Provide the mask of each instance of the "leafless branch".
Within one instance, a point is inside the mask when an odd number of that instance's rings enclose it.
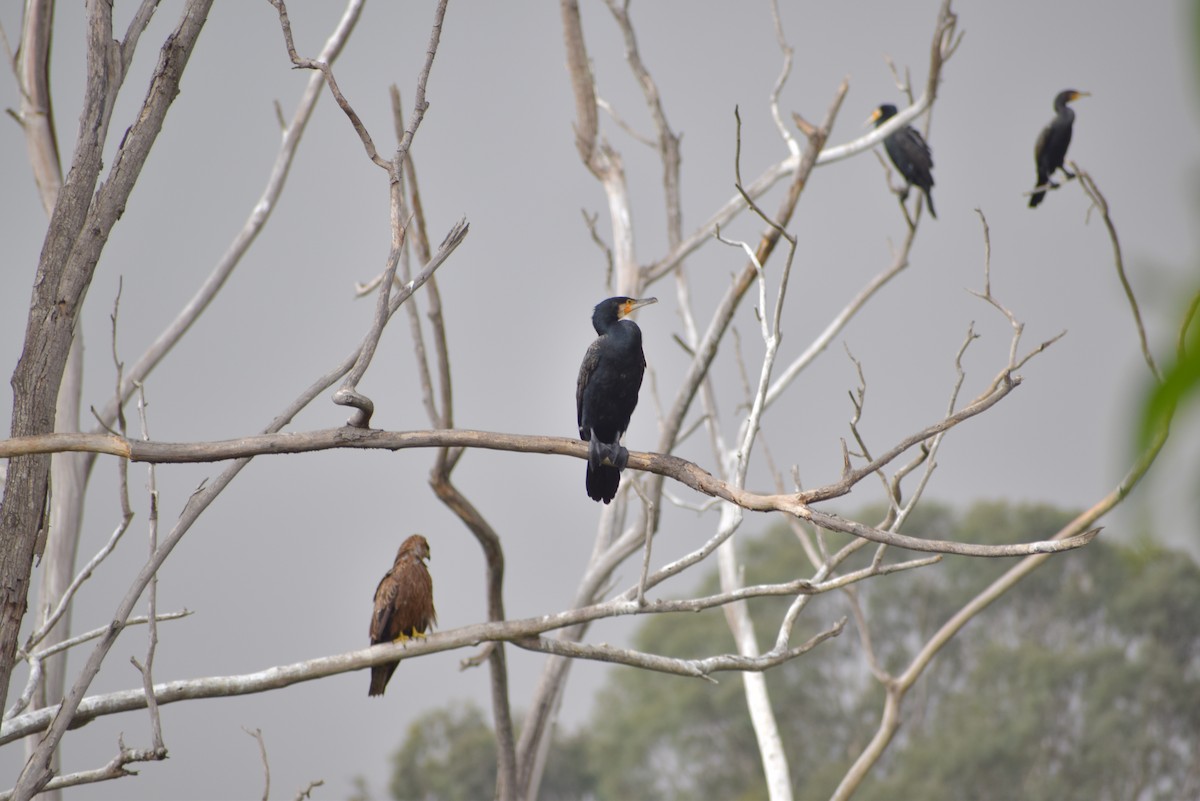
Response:
[[[44,784],[49,759],[66,730],[70,727],[79,704],[120,632],[125,626],[133,607],[160,566],[199,516],[249,462],[249,458],[238,458],[211,483],[207,483],[192,495],[167,539],[143,567],[118,606],[109,625],[90,655],[71,691],[60,705],[48,734],[39,744],[37,753],[27,763],[23,776],[33,776],[18,783],[18,798],[25,801],[34,790],[21,784],[26,781]],[[268,434],[275,434],[314,398],[348,370],[357,358],[357,350],[340,365],[315,382],[266,428]],[[454,227],[420,276],[401,289],[391,300],[392,312],[449,256],[466,235],[468,229],[464,221]]]
[[[961,35],[956,35],[957,18],[951,9],[951,0],[943,0],[934,27],[928,78],[923,92],[911,106],[901,110],[884,125],[845,144],[822,149],[814,161],[815,166],[829,164],[872,149],[891,133],[914,119],[926,110],[935,99],[942,69],[961,41]],[[747,207],[740,194],[736,194],[689,235],[685,237],[663,257],[649,265],[644,273],[647,285],[672,272],[681,261],[701,246],[717,226],[724,226]],[[783,160],[769,167],[746,187],[746,193],[756,199],[765,193],[780,180],[803,168],[804,158],[794,155],[790,155]]]
[[[167,758],[166,749],[128,749],[119,738],[119,752],[106,766],[90,771],[82,771],[52,778],[44,784],[43,793],[66,788],[137,775],[136,771],[128,769],[128,765],[139,762],[160,761]],[[19,797],[21,789],[19,785],[13,789],[0,793],[0,801],[6,801]]]
[[[313,790],[324,785],[324,780],[319,779],[310,781],[304,789],[298,792],[293,801],[303,801],[311,798],[311,794]]]
[[[97,638],[108,632],[108,627],[100,627],[77,635],[47,648],[29,653],[29,657],[41,659]],[[155,622],[165,622],[184,618],[194,613],[186,608],[179,611],[158,614]],[[149,622],[145,616],[134,616],[125,621],[125,627],[145,624]]]
[[[759,656],[749,657],[738,654],[728,654],[693,660],[671,658],[603,645],[591,645],[552,638],[536,637],[516,639],[513,643],[522,648],[577,659],[584,659],[622,664],[660,672],[707,679],[713,681],[711,673],[726,671],[737,671],[745,673],[758,673],[787,662],[807,652],[825,640],[840,634],[844,628],[845,617],[801,645],[778,652],[773,651]]]
[[[133,121],[114,150],[105,180],[100,182],[111,117],[124,76],[120,68],[124,55],[115,51],[111,3],[87,3],[87,82],[70,174],[59,193],[40,255],[23,351],[12,378],[14,397],[12,432],[17,435],[39,434],[53,429],[53,410],[60,390],[79,312],[105,245],[139,177],[164,122],[208,12],[212,0],[189,0],[183,7],[179,22],[162,46],[143,101]],[[0,554],[0,573],[8,586],[25,586],[31,571],[37,535],[27,510],[44,508],[48,491],[49,460],[41,456],[10,461],[0,516],[0,537],[7,545]],[[11,593],[0,600],[0,706],[8,693],[20,624],[27,601],[23,593]],[[44,788],[51,776],[51,766],[64,725],[40,742],[23,769],[14,789],[15,798],[25,801]]]
[[[36,631],[30,633],[23,650],[30,651],[40,643],[68,609],[75,594],[82,585],[113,550],[132,521],[132,514],[130,510],[118,524],[104,545],[75,576],[52,613]]]
[[[152,731],[152,750],[165,752],[157,703],[153,690],[153,663],[158,642],[157,631],[157,571],[151,577],[147,591],[147,620],[148,642],[146,658],[144,665],[131,657],[131,661],[141,674],[147,699]],[[148,489],[150,508],[148,517],[149,535],[149,558],[153,559],[158,549],[158,495],[155,465],[150,465],[148,471]],[[144,385],[138,383],[138,408],[143,440],[149,441]]]
[[[460,660],[459,665],[459,670],[462,671],[478,667],[489,660],[493,649],[499,646],[494,642],[486,642],[478,653]]]
[[[792,67],[794,51],[788,42],[783,30],[782,19],[779,10],[778,0],[771,0],[770,7],[777,43],[783,57],[780,73],[771,91],[769,105],[770,111],[778,132],[792,155],[798,155],[801,149],[784,122],[779,110],[779,98],[790,74]],[[802,130],[807,137],[810,132]]]
[[[616,279],[615,294],[639,296],[641,281],[635,258],[629,199],[621,156],[598,136],[598,108],[594,81],[590,67],[577,0],[560,0],[560,12],[562,19],[568,71],[574,96],[577,117],[575,125],[576,147],[584,164],[601,183],[607,197],[612,228]]]
[[[780,224],[766,215],[745,192],[741,180],[740,164],[741,144],[741,120],[735,108],[737,127],[734,167],[737,188],[748,204],[764,222],[770,231],[788,241],[788,253],[779,281],[779,287],[773,311],[769,313],[765,272],[753,249],[747,243],[739,243],[757,272],[758,310],[764,352],[756,388],[752,393],[750,408],[742,424],[734,448],[722,455],[733,484],[741,489],[744,483],[752,448],[759,434],[768,386],[778,351],[783,303],[796,247],[796,239]],[[748,710],[756,737],[771,801],[790,801],[792,794],[790,773],[778,727],[765,681],[761,675],[744,673],[742,677]],[[717,536],[723,539],[718,549],[718,568],[722,590],[730,591],[742,585],[742,578],[737,568],[735,544],[731,535],[740,526],[742,510],[731,504],[722,504]],[[760,652],[748,606],[739,602],[724,607],[725,617],[741,658],[757,658]],[[790,49],[785,45],[785,72],[776,88],[780,88],[790,62]],[[810,137],[819,141],[828,131],[828,123],[825,128],[811,133]],[[782,33],[776,12],[776,24],[782,42]],[[777,91],[772,98],[773,106],[777,101]],[[840,102],[840,95],[834,106],[834,113]]]
[[[211,303],[269,220],[281,195],[308,122],[319,98],[324,79],[321,74],[314,74],[308,83],[290,122],[282,131],[280,147],[263,191],[247,219],[205,281],[176,317],[129,370],[118,391],[100,410],[101,427],[110,426],[121,408],[134,391],[136,382],[144,381]],[[348,0],[347,5],[336,27],[322,48],[319,58],[323,63],[334,63],[359,18],[364,0]]]
[[[799,579],[791,582],[743,587],[733,592],[682,600],[656,599],[641,605],[635,601],[637,586],[606,602],[533,618],[481,623],[428,635],[423,639],[377,645],[350,652],[270,668],[251,674],[173,681],[153,687],[159,705],[203,698],[222,697],[262,692],[392,661],[401,656],[409,660],[427,654],[475,646],[485,642],[503,642],[529,638],[582,623],[615,616],[696,612],[751,598],[830,592],[871,577],[923,566],[934,560],[926,559],[867,568],[821,582]],[[148,702],[144,688],[89,697],[80,702],[74,719],[79,726],[97,717],[144,708]],[[46,729],[56,714],[52,707],[26,713],[5,721],[0,730],[0,745]],[[780,645],[771,653],[783,653],[789,649]]]
[[[379,156],[373,141],[365,126],[341,91],[334,76],[328,60],[302,57],[297,53],[293,39],[290,21],[284,0],[269,0],[279,13],[281,27],[289,57],[296,68],[317,70],[322,74],[337,104],[347,116],[353,128],[358,135],[370,160],[382,169],[390,171],[391,163]]]
[[[1126,275],[1119,241],[1115,225],[1111,217],[1107,201],[1088,172],[1079,167],[1075,162],[1071,160],[1070,166],[1076,173],[1085,192],[1100,215],[1109,234],[1112,245],[1116,271],[1129,303],[1134,320],[1143,356],[1151,372],[1158,381],[1162,381],[1162,376],[1150,351],[1138,304],[1131,285]]]
[[[500,537],[477,507],[458,488],[450,478],[464,449],[448,446],[439,448],[430,476],[430,484],[435,494],[460,520],[476,539],[482,550],[487,568],[486,579],[489,621],[502,621],[505,617],[503,598],[504,554]],[[427,414],[432,425],[452,428],[454,411],[449,351],[442,313],[441,297],[435,278],[428,282],[429,318],[436,361],[431,369],[420,319],[415,303],[409,303],[408,315],[413,338],[418,378]],[[516,745],[511,715],[506,654],[500,644],[493,643],[479,656],[489,662],[494,724],[497,740],[497,798],[503,801],[516,797]],[[418,253],[428,257],[429,249],[413,159],[406,158],[404,174],[417,230],[414,244]],[[393,115],[398,132],[404,127],[398,92],[392,87]],[[401,208],[408,208],[402,180],[393,196]],[[434,395],[435,373],[439,391],[436,401]],[[465,660],[464,669],[473,660]]]
[[[400,432],[343,428],[301,433],[269,433],[230,441],[187,444],[133,442],[110,436],[59,434],[0,441],[0,456],[73,450],[87,450],[123,456],[137,462],[176,463],[245,460],[257,455],[308,452],[340,448],[401,450],[406,448],[459,446],[518,452],[564,455],[586,460],[587,444],[576,439],[486,432],[464,429]],[[810,504],[847,494],[854,483],[888,463],[909,448],[988,409],[1010,391],[1016,380],[997,386],[963,409],[908,437],[878,458],[834,484],[793,494],[764,494],[741,489],[719,480],[695,464],[675,456],[630,451],[628,467],[675,480],[705,494],[724,499],[748,511],[784,511],[826,528],[914,550],[985,556],[1009,556],[1037,552],[1049,546],[1044,543],[1004,546],[971,545],[910,537],[880,531],[811,509]],[[1087,543],[1072,541],[1070,548]],[[1051,551],[1066,549],[1055,545]]]
[[[950,617],[924,645],[901,674],[884,682],[885,702],[876,732],[845,775],[832,797],[835,801],[844,801],[851,797],[888,747],[901,724],[900,712],[905,695],[944,646],[965,626],[994,601],[1010,591],[1020,581],[1046,561],[1047,554],[1034,554],[1025,557],[985,588]],[[1117,487],[1071,521],[1052,537],[1050,542],[1062,542],[1083,532],[1094,533],[1100,529],[1090,527],[1125,499],[1145,475],[1167,441],[1169,426],[1169,417],[1167,423],[1156,430],[1150,442],[1134,461],[1129,471]],[[1013,322],[1015,336],[1009,362],[1024,363],[1029,357],[1016,361],[1016,342],[1020,329],[1013,316],[991,296],[990,280],[985,274],[985,292],[980,295],[997,307]],[[984,225],[985,247],[985,264],[990,254],[986,222],[980,213]],[[1113,235],[1115,258],[1119,261],[1120,257],[1114,230]],[[1157,373],[1152,361],[1148,360],[1152,372]]]
[[[391,317],[389,300],[395,273],[401,258],[408,221],[402,211],[404,206],[402,174],[414,136],[428,106],[425,97],[425,88],[438,47],[447,0],[439,0],[424,64],[418,77],[413,117],[402,136],[392,160],[385,163],[388,169],[392,242],[386,268],[378,292],[375,316],[355,364],[333,397],[334,403],[351,407],[356,410],[347,424],[367,429],[374,411],[374,402],[358,391],[357,387],[370,364],[384,328]],[[362,138],[372,159],[378,163],[382,161],[374,152],[374,146],[357,116],[342,96],[327,65],[301,64],[297,60],[282,0],[273,0],[279,11],[289,51],[297,66],[318,66],[325,75],[331,89]]]
[[[263,739],[261,728],[255,728],[252,732],[249,728],[242,726],[242,730],[257,741],[264,772],[264,788],[262,797],[262,801],[269,801],[270,791],[270,768],[264,738]]]

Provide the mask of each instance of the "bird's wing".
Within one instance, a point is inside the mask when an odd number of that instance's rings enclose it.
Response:
[[[580,432],[580,438],[584,440],[590,440],[590,432],[584,433],[583,412],[583,399],[586,387],[600,362],[602,347],[602,339],[598,337],[589,347],[581,364],[577,382],[576,400],[577,404],[577,422]]]
[[[399,584],[393,570],[389,570],[377,586],[374,598],[374,607],[370,627],[370,639],[372,644],[394,641],[398,632],[393,625],[395,602]]]
[[[394,569],[396,590],[392,603],[393,610],[391,620],[393,638],[402,634],[424,633],[430,626],[436,624],[436,613],[434,609],[432,579],[424,562],[419,559],[411,559]]]
[[[918,131],[910,126],[906,126],[895,134],[903,143],[902,151],[912,166],[918,170],[927,173],[932,169],[933,163],[930,148]]]
[[[1052,125],[1047,125],[1041,131],[1037,139],[1035,146],[1035,162],[1041,167],[1041,162],[1051,135]]]

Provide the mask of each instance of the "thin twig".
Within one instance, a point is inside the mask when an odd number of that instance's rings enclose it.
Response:
[[[252,732],[249,728],[242,726],[242,730],[257,741],[264,770],[264,788],[262,796],[262,801],[269,801],[270,789],[270,771],[268,758],[264,739],[262,735],[261,728],[255,728]]]
[[[1138,335],[1143,356],[1151,372],[1157,380],[1161,382],[1162,376],[1150,351],[1138,304],[1124,268],[1122,253],[1115,225],[1111,217],[1107,201],[1088,172],[1079,167],[1075,162],[1071,160],[1070,166],[1075,171],[1086,194],[1099,212],[1109,234],[1113,250],[1114,266],[1129,303]]]
[[[289,18],[284,0],[269,0],[277,9],[288,55],[296,68],[317,70],[322,74],[336,102],[347,116],[360,139],[370,160],[378,166],[390,171],[391,163],[379,156],[372,139],[361,120],[341,91],[332,72],[329,62],[323,59],[312,59],[299,56],[295,47]]]
[[[289,124],[281,133],[280,146],[265,186],[245,222],[207,278],[180,312],[130,368],[117,392],[99,411],[100,427],[108,428],[134,390],[136,382],[144,380],[173,348],[215,298],[268,221],[281,195],[308,122],[319,98],[324,76],[314,73],[297,105]],[[359,18],[364,0],[349,0],[336,27],[325,43],[319,57],[323,62],[334,63]]]
[[[151,722],[153,750],[165,750],[162,734],[160,717],[156,699],[153,690],[153,663],[158,641],[157,632],[157,588],[158,578],[156,572],[151,579],[147,590],[148,600],[147,622],[148,640],[146,659],[144,665],[138,663],[136,659],[131,657],[132,662],[142,675],[144,689],[147,695],[148,706]],[[152,560],[158,549],[159,498],[156,481],[155,465],[149,465],[148,470],[148,488],[150,508],[148,517],[149,537],[149,556]],[[138,383],[138,409],[143,441],[149,441],[144,385]]]
[[[138,775],[136,771],[129,770],[126,766],[139,762],[161,761],[167,758],[166,749],[128,749],[119,736],[119,752],[111,761],[101,768],[59,776],[49,779],[42,788],[42,792],[50,792],[66,788]],[[7,801],[17,796],[20,787],[0,793],[0,801]]]
[[[311,799],[311,794],[313,790],[324,785],[324,779],[311,780],[304,789],[298,792],[293,801],[305,801],[305,799]]]

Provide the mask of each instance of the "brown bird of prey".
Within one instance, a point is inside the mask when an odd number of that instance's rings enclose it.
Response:
[[[374,608],[370,625],[370,641],[372,645],[424,636],[425,632],[436,623],[436,612],[434,607],[432,580],[424,560],[431,557],[429,544],[424,536],[414,535],[407,538],[399,548],[392,567],[381,580],[374,594]],[[369,696],[381,696],[400,661],[372,666]]]

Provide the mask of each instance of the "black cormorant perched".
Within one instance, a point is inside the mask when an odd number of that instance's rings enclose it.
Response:
[[[1037,184],[1028,204],[1030,208],[1035,208],[1043,201],[1046,191],[1044,187],[1057,188],[1058,184],[1051,182],[1055,171],[1061,169],[1069,179],[1076,176],[1065,168],[1064,161],[1072,136],[1072,129],[1075,116],[1074,112],[1067,104],[1090,93],[1073,90],[1063,90],[1054,99],[1055,118],[1041,131],[1035,146],[1035,160],[1037,171]]]
[[[909,186],[914,185],[920,188],[925,196],[931,217],[937,217],[931,195],[931,190],[934,184],[931,172],[933,165],[930,148],[917,130],[906,125],[893,132],[884,139],[884,145],[889,157],[908,185],[900,197],[902,201],[907,199]],[[868,120],[878,128],[897,113],[897,108],[891,104],[883,104],[874,111]]]
[[[656,298],[637,299],[621,296],[606,299],[595,306],[592,322],[598,337],[587,350],[580,368],[577,384],[577,416],[580,439],[590,442],[585,486],[590,498],[607,504],[616,496],[621,474],[628,460],[628,451],[619,444],[637,404],[645,366],[640,329],[633,321],[624,319],[637,308],[657,302]]]

